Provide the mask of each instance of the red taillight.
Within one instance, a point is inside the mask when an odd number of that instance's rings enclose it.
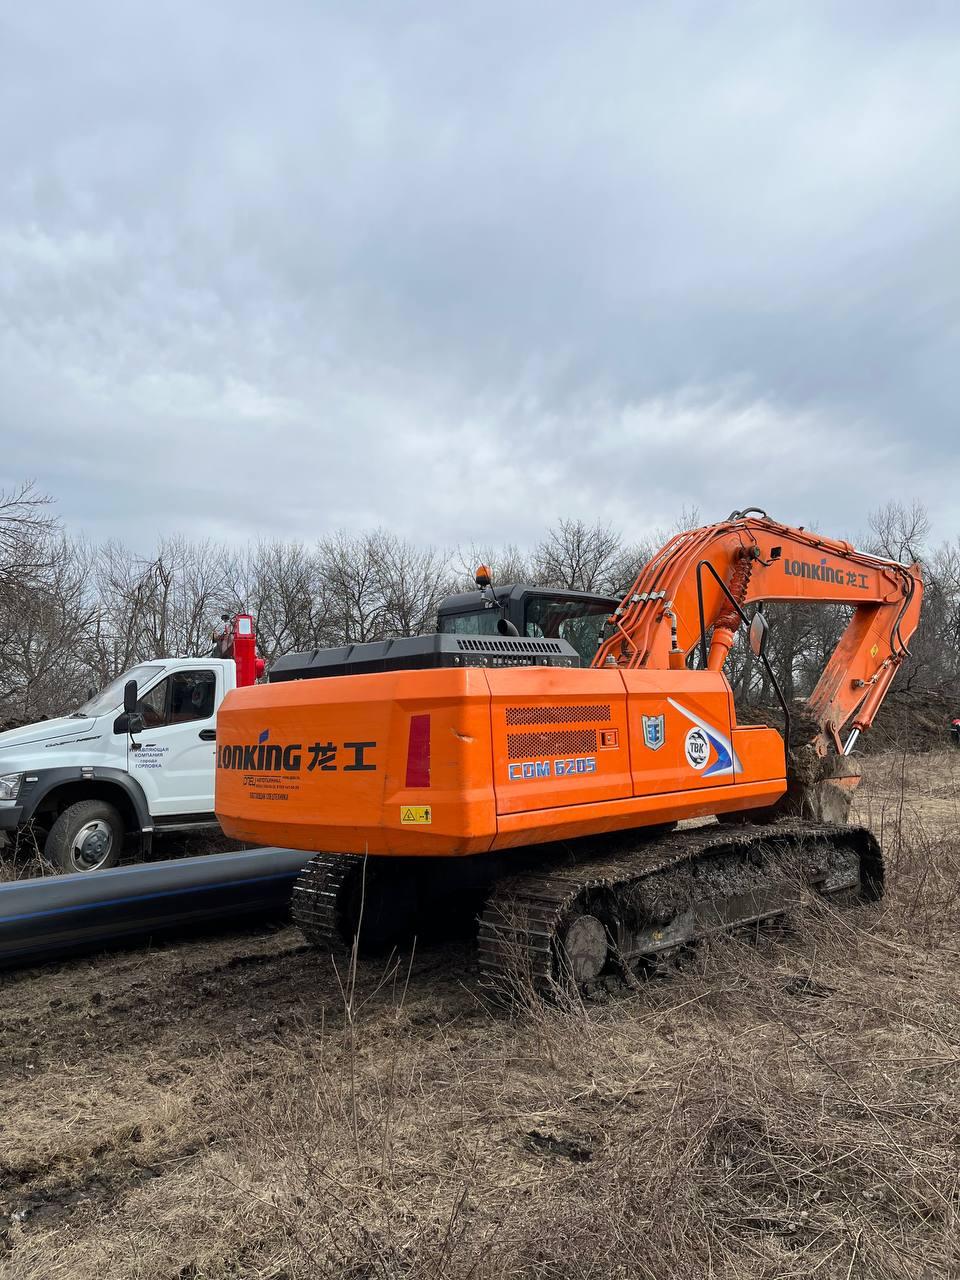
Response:
[[[410,722],[405,786],[409,788],[421,788],[430,786],[430,716],[426,714],[412,716]]]

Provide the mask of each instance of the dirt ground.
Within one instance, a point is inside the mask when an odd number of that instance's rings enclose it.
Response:
[[[347,964],[305,949],[291,927],[129,952],[0,977],[0,1275],[32,1280],[352,1277],[795,1277],[960,1277],[957,1215],[960,1186],[960,753],[873,757],[859,800],[861,815],[882,837],[888,861],[888,895],[876,907],[812,917],[793,933],[711,946],[674,973],[587,1007],[498,1009],[479,990],[468,945],[433,947],[393,962]]]

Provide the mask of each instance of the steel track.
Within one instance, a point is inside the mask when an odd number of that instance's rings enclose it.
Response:
[[[529,983],[540,990],[555,986],[563,975],[562,930],[580,910],[599,915],[611,942],[611,955],[620,967],[673,951],[719,929],[728,930],[782,915],[795,904],[798,884],[819,895],[870,900],[882,893],[883,868],[879,845],[867,829],[792,821],[759,826],[707,826],[643,841],[642,831],[627,834],[612,853],[610,840],[586,840],[521,854],[539,861],[535,867],[494,880],[479,918],[478,961],[482,978],[498,987]],[[413,871],[385,858],[369,859],[364,885],[364,859],[356,855],[317,854],[303,869],[293,891],[292,916],[311,944],[336,948],[351,945],[360,926],[361,888],[367,912],[397,924],[390,871],[399,877],[417,872],[429,884],[431,860],[419,859]],[[441,896],[434,910],[445,909]]]
[[[291,903],[291,917],[312,945],[333,947],[350,944],[358,922],[346,919],[344,896],[353,879],[362,874],[363,859],[355,855],[318,854],[313,857],[302,870],[294,886]]]
[[[782,823],[736,829],[712,826],[675,833],[645,847],[567,867],[557,866],[503,880],[491,895],[480,918],[478,956],[481,973],[493,986],[512,987],[529,984],[541,990],[564,982],[570,975],[563,962],[561,929],[580,908],[597,913],[608,932],[613,960],[620,967],[668,953],[717,931],[734,929],[780,916],[797,902],[795,890],[801,882],[820,895],[869,900],[881,894],[883,873],[880,848],[869,830],[809,823]],[[842,851],[850,855],[844,868]]]

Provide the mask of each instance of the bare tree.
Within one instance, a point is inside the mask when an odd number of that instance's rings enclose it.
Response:
[[[162,539],[153,558],[139,557],[117,542],[108,542],[99,551],[95,575],[100,605],[93,644],[101,680],[136,662],[169,654],[197,654],[209,649],[210,637],[231,594],[230,557],[226,549],[209,541],[191,542],[182,538]]]
[[[534,553],[533,567],[536,580],[543,584],[575,590],[603,593],[615,589],[622,540],[612,528],[599,522],[589,525],[581,520],[561,519],[547,534]]]
[[[96,603],[89,592],[90,556],[84,544],[71,543],[63,535],[48,538],[43,553],[45,561],[42,579],[22,586],[14,600],[0,604],[0,652],[0,702],[9,718],[30,721],[77,704],[89,684],[88,641],[96,613]]]
[[[375,534],[354,536],[341,531],[320,541],[317,551],[320,572],[329,595],[332,625],[339,643],[363,642],[382,638],[384,631],[383,603]]]
[[[446,556],[433,548],[418,548],[408,541],[379,529],[371,541],[371,549],[375,559],[378,587],[381,600],[380,628],[384,636],[417,635],[434,629],[438,604],[453,589]]]
[[[892,501],[871,512],[868,517],[870,534],[865,548],[875,554],[904,563],[913,563],[921,560],[930,531],[930,520],[924,505],[917,500],[913,500],[908,506]]]
[[[275,540],[256,544],[234,562],[230,597],[233,609],[250,611],[255,616],[260,652],[268,663],[284,653],[335,643],[339,640],[330,587],[321,570],[319,556],[299,542],[286,543]]]
[[[331,533],[312,547],[275,540],[235,550],[214,542],[165,537],[144,555],[113,541],[91,549],[64,536],[46,501],[29,483],[0,496],[0,717],[19,720],[60,712],[76,702],[90,684],[98,685],[139,661],[163,655],[205,653],[222,614],[245,610],[255,615],[261,651],[268,661],[291,650],[417,633],[434,628],[437,607],[445,594],[472,586],[476,565],[486,562],[498,583],[521,582],[622,596],[645,564],[673,534],[699,522],[699,513],[686,509],[675,525],[631,546],[606,524],[563,519],[557,522],[530,553],[516,546],[459,548],[453,555],[432,547],[422,547],[382,529],[364,533]],[[867,548],[896,561],[921,561],[925,571],[925,606],[899,686],[933,687],[960,678],[960,541],[928,547],[930,521],[922,505],[890,502],[871,514]],[[795,603],[771,605],[768,657],[788,697],[808,695],[845,626],[849,611],[842,607]],[[731,652],[727,670],[739,701],[771,704],[774,695],[765,669],[741,642]]]
[[[466,591],[475,589],[475,577],[477,568],[484,564],[490,571],[494,585],[502,585],[533,582],[535,575],[527,554],[514,544],[506,544],[498,548],[474,544],[467,548],[458,547],[451,559],[452,591]]]
[[[0,491],[0,593],[18,592],[25,586],[38,582],[50,561],[50,536],[57,524],[47,510],[51,499],[38,493],[33,481],[26,481],[10,491]]]

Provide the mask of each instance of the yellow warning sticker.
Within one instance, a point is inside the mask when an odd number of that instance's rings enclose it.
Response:
[[[877,644],[874,644],[871,649],[870,653],[872,657],[876,657],[879,651],[879,648]]]
[[[432,821],[432,815],[430,806],[401,806],[401,823],[405,825],[430,825]]]

